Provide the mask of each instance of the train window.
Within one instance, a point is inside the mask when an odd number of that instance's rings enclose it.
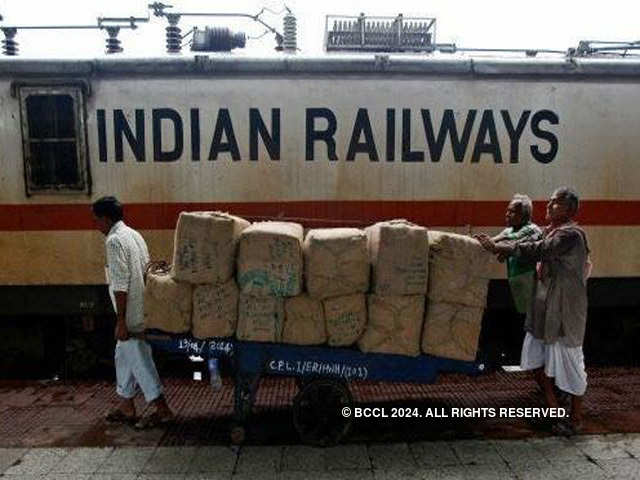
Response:
[[[22,124],[23,152],[24,160],[26,189],[28,195],[40,193],[88,193],[89,184],[88,178],[83,96],[80,88],[61,86],[59,87],[20,87],[20,93]]]

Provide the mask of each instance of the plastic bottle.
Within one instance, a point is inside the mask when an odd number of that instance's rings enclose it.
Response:
[[[222,380],[219,372],[218,363],[218,358],[210,358],[208,361],[208,366],[210,374],[210,384],[213,390],[216,391],[220,390],[222,387]]]

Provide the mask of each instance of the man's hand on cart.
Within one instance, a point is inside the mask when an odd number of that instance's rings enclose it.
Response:
[[[496,243],[486,234],[482,233],[480,234],[476,234],[472,237],[479,241],[483,248],[488,251],[494,253],[495,253],[495,251]]]
[[[472,237],[479,241],[483,248],[488,251],[498,255],[498,258],[504,259],[513,253],[514,249],[514,245],[509,242],[495,242],[492,238],[485,234],[477,234]]]

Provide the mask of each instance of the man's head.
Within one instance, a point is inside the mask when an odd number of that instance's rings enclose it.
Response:
[[[94,219],[97,227],[104,235],[107,235],[114,224],[123,219],[123,208],[121,203],[113,196],[106,196],[99,199],[92,204],[92,210],[94,215]]]
[[[505,216],[507,225],[511,227],[519,227],[526,224],[530,221],[532,213],[532,201],[527,195],[521,194],[515,194],[509,204]]]
[[[568,187],[561,187],[554,191],[547,205],[547,219],[553,224],[561,224],[567,222],[576,215],[579,207],[579,198],[577,193],[572,189]]]

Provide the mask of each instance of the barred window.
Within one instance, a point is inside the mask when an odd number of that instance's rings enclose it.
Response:
[[[21,87],[20,92],[24,164],[27,194],[69,192],[83,193],[88,192],[86,140],[85,129],[83,96],[80,88],[61,86],[59,87]]]

